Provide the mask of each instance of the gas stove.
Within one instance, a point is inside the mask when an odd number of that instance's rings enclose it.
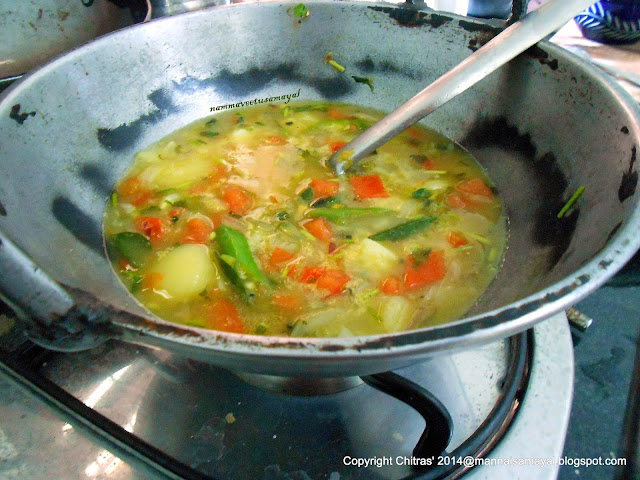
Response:
[[[165,352],[112,341],[90,351],[78,353],[53,353],[27,343],[3,354],[0,383],[0,459],[0,471],[9,477],[44,478],[148,479],[152,478],[269,479],[434,479],[438,478],[493,479],[556,479],[570,411],[573,380],[572,341],[565,315],[556,315],[529,332],[481,347],[441,356],[395,372],[335,382],[306,382],[302,391],[295,380],[284,386],[265,377],[250,378]]]

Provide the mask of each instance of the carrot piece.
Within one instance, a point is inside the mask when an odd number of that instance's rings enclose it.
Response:
[[[144,204],[149,200],[154,197],[154,193],[150,190],[143,187],[142,182],[136,177],[131,177],[120,184],[117,188],[118,193],[127,201],[136,206],[140,206]]]
[[[292,295],[281,295],[272,297],[272,303],[277,307],[284,310],[293,311],[298,309],[302,306],[302,302],[299,296]]]
[[[428,158],[422,163],[422,167],[428,170],[434,170],[436,169],[434,163],[434,161]]]
[[[352,117],[341,112],[337,109],[333,108],[327,111],[327,115],[332,119],[347,119],[352,118]]]
[[[389,197],[387,192],[379,175],[376,174],[372,175],[351,177],[349,180],[358,199],[375,198],[385,198]]]
[[[341,149],[342,148],[347,144],[347,142],[341,141],[334,141],[329,143],[329,146],[332,152],[334,153]]]
[[[326,267],[305,267],[302,271],[300,277],[298,278],[298,282],[310,284],[311,283],[315,283],[324,275],[326,271]]]
[[[150,272],[143,276],[141,285],[143,289],[153,289],[161,287],[162,282],[164,278],[163,274],[155,272]]]
[[[446,197],[446,203],[451,207],[464,209],[467,205],[458,194],[451,194]]]
[[[392,277],[388,277],[381,283],[380,290],[387,295],[398,295],[401,293],[401,289],[402,285],[399,279]]]
[[[249,212],[251,209],[253,202],[251,195],[247,194],[239,187],[235,185],[230,185],[225,190],[223,194],[223,199],[228,205],[232,213],[238,215],[243,215]]]
[[[142,216],[135,219],[134,223],[137,230],[148,237],[153,242],[161,239],[165,234],[167,227],[166,221],[156,217]]]
[[[269,198],[273,203],[278,204],[279,202],[276,196],[274,195],[270,195]]]
[[[170,210],[168,215],[170,219],[173,219],[178,217],[184,213],[185,209],[181,207],[177,207]]]
[[[272,145],[283,145],[287,143],[287,141],[285,138],[277,136],[271,136],[266,139],[266,143]]]
[[[457,248],[468,244],[469,243],[465,236],[461,232],[451,231],[447,235],[447,241],[452,247]]]
[[[291,266],[287,274],[287,277],[295,280],[297,272],[298,268],[298,264],[296,263],[292,265]]]
[[[119,184],[117,188],[118,193],[122,196],[127,198],[136,196],[143,190],[142,183],[137,177],[130,177]]]
[[[273,251],[269,261],[270,266],[275,266],[280,263],[290,260],[294,258],[294,254],[287,251],[278,247]]]
[[[208,311],[205,320],[205,327],[211,329],[236,333],[245,333],[244,325],[235,306],[228,300],[224,298],[217,298],[207,309]]]
[[[319,197],[335,196],[339,190],[339,186],[338,182],[317,179],[313,179],[311,183],[311,187],[316,198]]]
[[[319,217],[306,222],[302,226],[310,233],[315,237],[321,241],[329,242],[333,235],[333,233],[329,224],[325,218]]]
[[[431,251],[427,258],[422,264],[417,266],[413,255],[409,256],[406,267],[404,277],[404,283],[407,288],[411,289],[418,288],[443,279],[446,273],[446,267],[443,251]]]
[[[186,244],[204,244],[213,230],[211,226],[201,218],[192,218],[187,223],[187,230],[185,235],[183,238],[181,243]]]
[[[455,186],[456,190],[461,193],[466,194],[478,195],[488,197],[492,197],[493,193],[490,187],[488,187],[484,181],[480,178],[472,178],[474,179],[466,180],[462,181]]]
[[[317,288],[328,290],[333,295],[341,293],[351,278],[343,271],[336,269],[329,269],[316,281]]]

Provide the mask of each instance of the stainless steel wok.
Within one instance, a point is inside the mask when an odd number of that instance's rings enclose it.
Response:
[[[167,323],[142,309],[120,284],[105,257],[101,232],[102,214],[111,189],[136,152],[221,105],[300,92],[300,98],[356,103],[390,111],[449,69],[498,32],[495,27],[465,18],[372,3],[306,2],[311,15],[301,20],[292,14],[294,3],[271,2],[228,6],[163,19],[108,35],[37,70],[3,94],[0,108],[0,291],[23,314],[32,338],[51,348],[82,349],[110,337],[158,346],[236,370],[280,375],[337,376],[363,374],[399,368],[444,350],[466,347],[519,332],[582,299],[613,275],[640,246],[636,156],[640,138],[639,111],[634,101],[594,69],[560,48],[543,42],[429,116],[424,122],[461,143],[479,159],[497,185],[510,216],[510,238],[504,266],[494,283],[466,318],[447,325],[382,336],[329,339],[277,338],[214,332]],[[579,185],[587,188],[576,206],[561,220],[555,216]],[[348,68],[343,75],[322,62],[329,50]],[[375,90],[354,82],[350,75],[373,76]]]

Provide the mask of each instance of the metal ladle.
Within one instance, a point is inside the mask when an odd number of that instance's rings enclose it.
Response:
[[[528,14],[521,20],[510,26],[458,65],[443,75],[430,85],[347,144],[333,155],[329,162],[340,176],[364,157],[448,101],[478,82],[525,50],[555,31],[576,15],[592,4],[594,0],[552,0]]]

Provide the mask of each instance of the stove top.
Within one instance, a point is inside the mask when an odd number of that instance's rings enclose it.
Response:
[[[50,353],[32,346],[4,356],[2,369],[13,381],[0,380],[0,444],[0,472],[35,478],[147,479],[151,478],[278,479],[427,479],[431,478],[552,479],[556,477],[570,411],[573,376],[572,342],[565,316],[561,314],[537,326],[532,332],[474,349],[440,356],[394,373],[363,378],[366,383],[355,381],[345,390],[326,395],[291,395],[251,385],[233,373],[165,352],[112,341],[91,351],[73,354]],[[420,386],[432,394],[450,416],[454,429],[444,452],[422,456],[413,452],[426,427],[420,413],[393,396],[399,397],[420,410]],[[426,409],[427,426],[433,429],[421,455],[439,441],[432,412]],[[496,464],[468,468],[478,463],[477,454]],[[28,388],[28,397],[15,384]],[[436,464],[432,469],[422,467],[427,462]]]

